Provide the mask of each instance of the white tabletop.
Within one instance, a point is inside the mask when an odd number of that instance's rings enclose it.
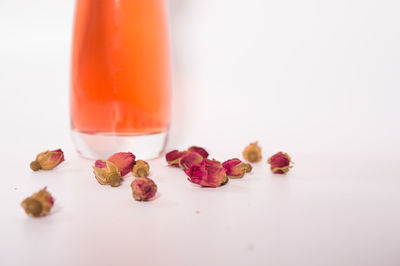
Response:
[[[400,172],[399,80],[400,60],[399,18],[395,11],[400,8],[396,1],[337,1],[331,4],[308,0],[272,4],[261,0],[252,0],[244,7],[241,1],[169,1],[171,19],[174,80],[173,114],[168,149],[184,149],[192,145],[204,146],[214,158],[222,161],[241,156],[242,149],[250,142],[258,139],[263,150],[263,161],[254,165],[253,173],[219,188],[201,188],[188,182],[182,170],[167,167],[164,158],[151,160],[151,178],[157,183],[159,190],[155,201],[138,202],[133,199],[130,187],[133,178],[129,175],[118,189],[99,185],[92,174],[92,161],[80,158],[75,152],[70,138],[68,101],[70,41],[73,1],[38,1],[0,1],[0,122],[1,175],[0,198],[2,214],[0,230],[0,265],[274,265],[400,266]],[[22,200],[46,185],[56,200],[50,215],[38,219],[28,218],[19,204]],[[41,150],[63,148],[67,160],[52,171],[31,172],[28,164]],[[295,162],[294,168],[285,176],[271,174],[266,163],[267,157],[281,150],[288,152]]]

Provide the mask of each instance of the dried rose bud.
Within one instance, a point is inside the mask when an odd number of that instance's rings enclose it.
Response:
[[[157,186],[152,179],[145,177],[138,177],[140,178],[135,178],[131,184],[131,187],[134,199],[138,201],[147,201],[153,198],[155,195],[157,191]]]
[[[136,177],[147,177],[149,174],[149,168],[150,168],[148,163],[142,160],[137,160],[132,170],[132,174]]]
[[[24,200],[21,204],[25,211],[29,216],[36,217],[40,217],[45,216],[48,212],[49,214],[50,210],[54,204],[54,199],[51,195],[46,189],[46,187],[45,187]]]
[[[245,148],[243,152],[244,159],[251,163],[258,162],[261,160],[262,156],[261,152],[261,148],[258,146],[258,142],[257,141],[253,143],[252,143]]]
[[[101,185],[105,185],[109,184],[111,186],[116,187],[120,185],[121,179],[120,172],[117,166],[111,162],[102,160],[98,160],[95,162],[95,166],[93,166],[95,177],[97,180]]]
[[[232,159],[225,161],[222,165],[224,168],[228,177],[231,178],[242,178],[246,172],[250,172],[252,168],[250,164],[244,163],[239,159],[235,158],[233,159]]]
[[[279,152],[272,156],[268,159],[268,163],[271,164],[271,171],[276,174],[284,174],[288,172],[293,166],[290,165],[291,161],[292,162],[290,157],[287,153]]]
[[[189,148],[188,151],[191,152],[195,152],[199,154],[204,158],[208,158],[209,154],[205,149],[197,146],[193,146]]]
[[[177,150],[174,150],[166,154],[166,160],[169,166],[176,167],[180,167],[179,165],[180,159],[181,161],[182,156],[186,154],[186,152],[182,152]]]
[[[31,162],[30,167],[33,171],[37,171],[41,169],[44,170],[50,170],[54,168],[62,162],[64,161],[64,155],[62,150],[61,149],[57,149],[57,150],[50,151],[46,151],[38,154],[36,158],[36,160]]]
[[[185,170],[191,167],[192,165],[201,163],[203,160],[203,156],[196,152],[188,152],[182,156],[180,161],[179,162],[179,166],[184,170]]]
[[[132,170],[133,166],[135,163],[135,155],[130,152],[120,152],[114,154],[107,159],[107,161],[111,162],[117,166],[120,172],[121,177],[125,176],[127,174]]]
[[[226,174],[225,170],[222,166],[221,163],[215,160],[204,159],[200,164],[193,164],[190,168],[185,170],[185,172],[188,176],[188,180],[193,183],[198,184],[204,187],[214,187],[214,188],[227,183],[228,180]]]

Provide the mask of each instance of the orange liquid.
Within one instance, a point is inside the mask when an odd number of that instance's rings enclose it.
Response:
[[[170,122],[170,65],[168,29],[165,8],[163,0],[77,0],[75,18],[72,58],[70,105],[72,129],[85,133],[140,134],[146,134],[162,132],[167,130]]]

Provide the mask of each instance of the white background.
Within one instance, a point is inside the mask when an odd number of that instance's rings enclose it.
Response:
[[[163,158],[151,161],[152,176],[160,188],[157,198],[149,203],[134,202],[130,192],[131,176],[118,188],[98,186],[91,172],[91,162],[78,157],[70,141],[68,99],[70,54],[74,1],[30,0],[0,0],[0,130],[1,187],[0,265],[336,265],[400,266],[400,175],[399,171],[400,145],[399,105],[400,73],[400,2],[395,0],[279,1],[251,0],[168,0],[174,75],[173,117],[168,149],[185,148],[194,144],[206,147],[214,158],[222,160],[241,156],[242,149],[251,141],[259,140],[263,150],[264,161],[256,165],[252,174],[218,189],[201,189],[189,183],[181,171],[166,167]],[[23,199],[45,185],[55,195],[56,204],[51,215],[40,219],[28,218],[19,205]],[[67,161],[53,171],[34,173],[27,166],[39,151],[61,147],[65,152]],[[287,176],[273,176],[266,165],[267,157],[280,150],[288,152],[297,164]]]

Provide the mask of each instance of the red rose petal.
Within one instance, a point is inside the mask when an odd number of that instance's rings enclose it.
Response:
[[[196,146],[193,146],[188,149],[189,152],[195,152],[199,154],[204,158],[208,158],[209,154],[204,148]]]
[[[125,176],[127,174],[132,170],[133,166],[135,163],[135,155],[130,152],[118,152],[120,153],[116,153],[108,158],[107,161],[109,161],[116,165],[118,167],[121,176]]]

